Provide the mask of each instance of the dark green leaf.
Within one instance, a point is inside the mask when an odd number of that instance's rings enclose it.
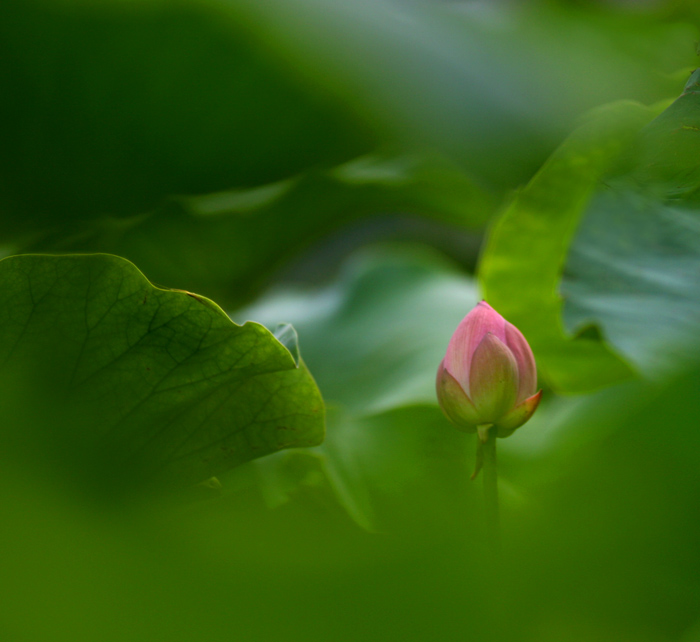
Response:
[[[0,7],[0,91],[4,97],[0,111],[0,198],[3,206],[0,221],[5,231],[30,229],[65,219],[82,219],[106,213],[120,215],[137,213],[153,207],[164,195],[176,193],[199,193],[277,181],[315,165],[337,163],[374,148],[374,138],[365,122],[328,89],[310,82],[267,42],[231,4],[224,2],[160,1],[126,2],[119,0],[92,3],[45,0],[4,0]]]
[[[456,3],[397,3],[384,0],[327,1],[309,0],[212,0],[67,2],[56,0],[4,0],[0,5],[0,93],[0,222],[6,235],[61,221],[138,213],[152,209],[165,195],[216,191],[282,180],[315,165],[337,163],[389,144],[411,149],[439,149],[490,185],[509,188],[526,179],[576,117],[594,105],[623,96],[652,101],[669,94],[675,71],[693,64],[691,27],[642,16],[619,18],[540,6],[499,9],[504,28],[495,28],[484,15],[462,11]]]
[[[87,225],[57,228],[54,232],[35,239],[26,249],[31,252],[61,251],[66,252],[84,251],[113,253],[133,261],[157,283],[202,292],[226,305],[239,306],[261,290],[280,267],[300,256],[311,244],[378,216],[397,219],[403,217],[405,233],[422,239],[431,234],[438,240],[443,237],[453,238],[481,228],[493,211],[494,201],[467,175],[445,159],[416,157],[375,157],[362,158],[325,173],[319,172],[250,190],[236,190],[170,202],[149,215],[129,219],[110,219],[94,221]],[[377,236],[383,230],[370,227],[366,234]]]

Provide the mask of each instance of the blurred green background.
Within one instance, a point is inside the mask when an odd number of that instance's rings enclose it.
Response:
[[[0,639],[14,642],[44,640],[427,640],[695,642],[700,637],[700,72],[696,71],[700,7],[691,0],[606,1],[248,0],[3,0],[0,7],[0,500]],[[531,421],[498,445],[504,547],[501,564],[492,563],[484,527],[480,480],[469,482],[476,444],[445,421],[434,395],[434,374],[457,324],[482,296],[525,333],[537,360],[544,401]]]

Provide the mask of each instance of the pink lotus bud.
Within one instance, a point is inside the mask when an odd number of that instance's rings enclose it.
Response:
[[[467,432],[479,432],[481,438],[485,439],[486,431],[494,426],[498,437],[507,437],[530,418],[539,404],[541,391],[537,392],[537,376],[534,356],[522,333],[482,300],[461,322],[449,342],[445,357],[439,366],[436,385],[439,404],[447,418],[460,430]]]

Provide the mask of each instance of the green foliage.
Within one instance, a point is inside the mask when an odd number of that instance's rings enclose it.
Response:
[[[629,367],[600,342],[600,331],[633,363],[649,374],[676,368],[688,357],[693,358],[693,319],[697,314],[697,191],[700,184],[696,166],[698,117],[695,73],[681,96],[651,122],[652,111],[635,104],[616,104],[600,111],[564,143],[516,198],[494,227],[482,259],[480,275],[487,298],[526,333],[538,357],[540,367],[552,385],[562,391],[578,391],[596,388],[632,376]]]
[[[4,66],[0,80],[4,96],[3,119],[12,126],[4,128],[0,158],[5,230],[27,231],[68,219],[82,219],[106,213],[121,215],[140,213],[168,194],[212,191],[279,180],[316,164],[340,162],[372,148],[375,140],[369,129],[330,93],[309,86],[279,57],[271,59],[240,17],[225,2],[179,2],[109,0],[97,3],[9,0],[0,9],[0,29],[3,57],[13,64]]]
[[[572,244],[561,288],[564,299],[564,321],[571,332],[581,332],[595,324],[603,331],[607,339],[639,370],[656,379],[695,357],[694,348],[700,293],[696,276],[700,243],[697,208],[685,202],[664,202],[622,184],[601,192],[594,197]]]
[[[304,252],[313,241],[343,230],[350,225],[360,225],[378,214],[403,212],[430,217],[455,226],[480,229],[494,209],[492,197],[458,167],[438,157],[400,157],[362,157],[326,172],[314,172],[250,190],[236,190],[170,201],[154,211],[127,221],[110,217],[84,224],[64,225],[34,239],[23,247],[24,251],[104,251],[126,257],[145,271],[154,282],[172,284],[214,297],[221,303],[234,307],[247,302],[262,290],[273,275]]]
[[[277,317],[293,322],[304,347],[304,355],[330,409],[326,442],[316,452],[331,489],[349,513],[360,525],[371,530],[394,529],[393,522],[409,519],[428,523],[444,519],[431,508],[436,496],[451,497],[457,506],[473,491],[466,487],[473,443],[445,423],[435,401],[435,373],[453,329],[477,300],[473,284],[440,258],[415,248],[408,250],[382,248],[355,258],[332,284],[312,293],[284,291],[268,295],[253,308],[236,313],[240,321],[252,317],[271,324]],[[284,467],[287,455],[276,459]]]
[[[0,463],[2,579],[0,583],[0,638],[10,640],[294,640],[683,641],[698,638],[700,602],[698,539],[700,355],[696,329],[700,314],[699,83],[694,47],[700,16],[696,3],[512,3],[342,0],[6,0],[0,3]],[[532,420],[498,445],[504,556],[496,569],[489,558],[481,484],[468,481],[475,458],[474,437],[452,429],[436,405],[434,376],[454,328],[482,296],[525,334],[536,355],[544,400]]]
[[[42,396],[51,401],[51,411],[31,438],[48,443],[74,461],[76,467],[99,475],[88,483],[133,487],[135,482],[161,475],[179,484],[199,482],[249,460],[287,447],[319,444],[324,434],[323,402],[313,381],[298,357],[296,338],[288,326],[281,328],[281,342],[258,324],[234,325],[215,303],[195,294],[154,288],[127,260],[105,255],[64,256],[60,257],[27,255],[6,258],[0,264],[1,380],[12,389],[14,396],[4,408],[16,420],[26,417]]]
[[[642,125],[651,118],[650,111],[633,104],[620,104],[605,110],[592,122],[586,124],[561,146],[526,187],[520,192],[494,227],[482,257],[480,274],[486,299],[528,337],[542,370],[557,389],[567,391],[589,390],[625,379],[632,374],[628,367],[598,341],[583,337],[570,338],[565,335],[561,320],[562,299],[558,293],[561,265],[565,262],[570,243],[585,208],[605,171],[615,162]]]

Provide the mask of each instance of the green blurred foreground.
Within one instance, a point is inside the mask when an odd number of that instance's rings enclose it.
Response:
[[[700,14],[694,3],[512,3],[297,0],[250,1],[5,0],[0,7],[0,342],[0,506],[0,640],[64,640],[432,640],[693,642],[700,639],[700,342],[700,72],[693,72]],[[499,444],[504,550],[502,563],[491,563],[483,525],[480,482],[468,482],[474,459],[474,439],[451,428],[436,406],[433,377],[455,326],[482,296],[523,331],[535,353],[546,398],[531,422]]]

